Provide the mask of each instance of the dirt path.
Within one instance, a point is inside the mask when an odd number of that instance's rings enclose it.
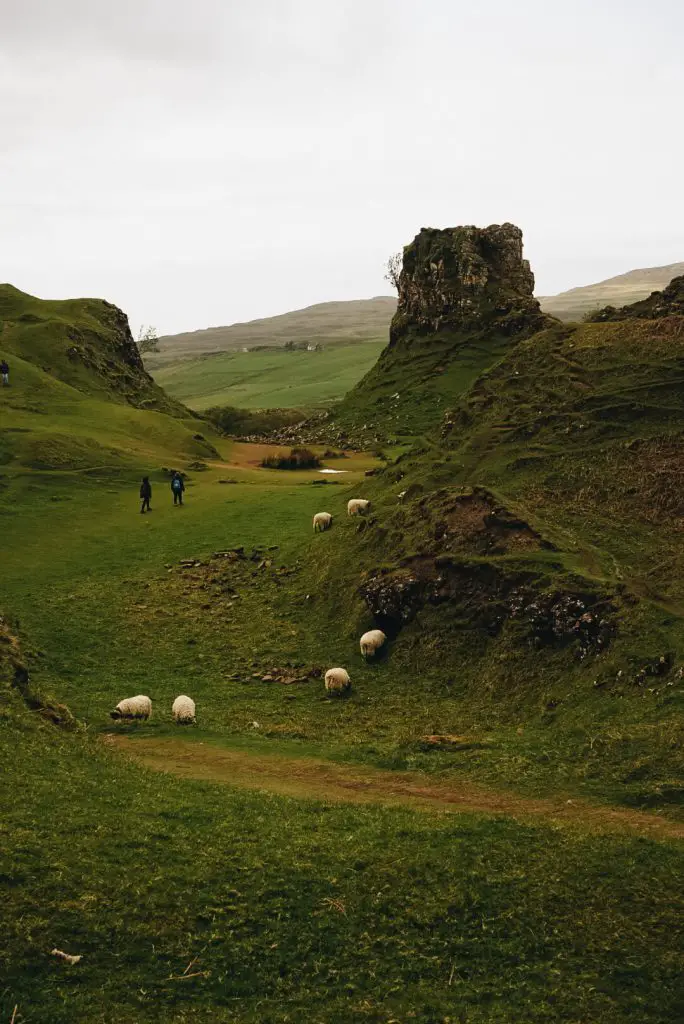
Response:
[[[556,823],[575,823],[599,831],[630,831],[654,838],[684,838],[684,825],[650,813],[562,798],[527,798],[517,794],[490,790],[467,781],[444,783],[417,773],[385,771],[361,765],[342,764],[310,757],[295,758],[236,750],[195,741],[168,739],[137,739],[108,735],[104,740],[151,768],[187,778],[228,784],[235,787],[261,790],[287,796],[336,802],[371,803],[408,806],[417,810],[453,813],[471,812],[509,816],[523,820],[543,818]]]

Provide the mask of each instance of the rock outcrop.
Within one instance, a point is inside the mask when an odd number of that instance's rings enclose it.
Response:
[[[655,291],[647,298],[631,304],[618,308],[609,305],[586,317],[587,322],[608,322],[632,319],[659,319],[663,317],[676,315],[684,316],[684,275],[673,278],[665,289],[661,291]]]
[[[554,320],[543,313],[533,294],[534,278],[528,261],[523,259],[522,232],[512,223],[481,228],[466,226],[442,229],[424,228],[404,250],[402,271],[399,280],[398,307],[390,329],[390,346],[394,345],[408,333],[425,334],[446,330],[463,332],[493,329],[504,334],[532,333],[550,325]]]

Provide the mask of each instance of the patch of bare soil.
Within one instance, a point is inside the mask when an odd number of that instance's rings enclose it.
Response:
[[[264,791],[292,797],[333,802],[371,803],[407,806],[423,812],[472,813],[509,816],[521,820],[543,819],[558,824],[574,825],[597,831],[635,832],[656,839],[684,838],[684,825],[650,813],[624,808],[593,804],[583,800],[562,798],[527,798],[514,793],[494,791],[467,781],[442,783],[415,772],[393,772],[357,765],[341,764],[311,757],[292,758],[273,754],[251,753],[196,741],[116,736],[109,734],[104,741],[151,768],[187,778]]]

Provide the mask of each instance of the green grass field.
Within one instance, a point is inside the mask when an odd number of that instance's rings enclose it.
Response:
[[[177,1024],[201,1021],[237,1024],[455,1024],[588,1024],[673,1024],[682,1018],[682,961],[676,938],[682,917],[681,689],[674,659],[660,675],[632,681],[636,668],[681,649],[676,526],[657,529],[647,518],[672,488],[620,489],[604,426],[619,423],[614,396],[657,389],[658,402],[638,396],[640,440],[680,420],[672,337],[622,338],[629,379],[617,378],[604,325],[582,334],[588,351],[567,351],[562,333],[519,348],[509,369],[497,339],[444,366],[442,346],[415,361],[427,384],[387,367],[388,379],[370,395],[353,394],[350,418],[380,408],[393,431],[401,399],[420,443],[384,464],[366,453],[333,460],[341,476],[260,469],[267,447],[196,436],[196,422],[135,408],[90,386],[84,370],[74,387],[11,350],[12,388],[0,393],[2,588],[0,627],[0,881],[0,1020],[21,1024]],[[508,579],[541,601],[548,595],[609,590],[618,631],[608,651],[578,657],[578,645],[534,647],[523,615],[502,622]],[[360,593],[376,578],[408,584],[408,572],[427,573],[439,558],[440,586],[460,581],[448,602],[438,589],[390,638],[384,658],[365,664],[357,640],[374,620]],[[150,695],[155,711],[148,723],[114,724],[107,714],[121,697]],[[320,673],[334,664],[348,667],[354,686],[346,700],[326,697]],[[181,730],[171,722],[170,703],[181,692],[197,700],[198,727]],[[166,465],[187,471],[186,505],[173,507]],[[670,569],[656,595],[645,585],[660,542]],[[137,488],[142,471],[153,479],[152,513],[140,516]],[[371,497],[373,513],[363,521],[344,514],[349,496]],[[467,433],[438,434],[448,398]],[[66,703],[77,720],[72,729],[53,726],[54,701]],[[523,463],[519,448],[551,463],[550,479]],[[311,516],[326,509],[335,516],[331,531],[313,534]],[[507,513],[513,521],[505,540],[484,528]],[[572,389],[579,444],[565,428]],[[472,484],[484,483],[502,492],[489,506]],[[578,476],[585,450],[596,460],[596,475]],[[54,947],[83,958],[71,966],[50,955]],[[563,412],[552,425],[543,412],[553,403]],[[677,481],[671,458],[661,479]]]
[[[305,601],[310,554],[345,545],[357,526],[342,516],[329,534],[313,536],[309,516],[323,506],[341,514],[348,487],[312,484],[315,475],[258,471],[247,445],[223,450],[225,464],[190,479],[184,509],[172,508],[167,483],[154,480],[153,514],[139,516],[135,485],[68,474],[12,473],[2,493],[4,599],[27,642],[35,685],[66,700],[88,729],[75,735],[46,726],[6,692],[2,702],[3,786],[3,901],[1,1015],[31,1022],[263,1021],[661,1021],[677,1019],[677,979],[670,938],[677,924],[680,861],[673,845],[577,821],[571,824],[490,816],[425,814],[376,804],[358,806],[276,796],[151,773],[106,750],[101,738],[115,731],[143,739],[175,735],[168,711],[176,692],[190,692],[198,702],[199,726],[182,738],[252,751],[401,764],[444,776],[453,754],[422,755],[405,744],[424,730],[457,730],[463,719],[451,696],[434,692],[429,680],[398,678],[390,662],[363,667],[345,620],[316,624],[318,601]],[[287,660],[348,663],[356,685],[351,701],[325,699],[320,680],[289,688],[252,678]],[[531,737],[513,752],[514,729],[485,729],[501,758],[499,784],[518,786],[521,766],[541,748]],[[273,562],[167,570],[182,558],[201,558],[229,546],[274,545]],[[112,727],[106,713],[121,696],[149,692],[157,709],[149,725]],[[475,749],[450,771],[476,775],[480,753]],[[73,968],[48,955],[53,946],[84,956]],[[533,770],[527,774],[553,791],[553,778]],[[293,571],[278,583],[280,565]],[[362,481],[363,460],[352,471]]]
[[[340,400],[374,364],[386,341],[357,344],[341,344],[329,347],[320,352],[286,352],[281,349],[246,353],[225,353],[160,365],[150,364],[155,380],[170,394],[191,408],[201,411],[214,406],[227,405],[248,408],[287,408],[320,409]]]

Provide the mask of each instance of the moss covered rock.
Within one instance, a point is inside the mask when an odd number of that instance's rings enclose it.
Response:
[[[543,313],[534,295],[534,277],[528,261],[523,258],[522,231],[512,223],[485,227],[465,226],[442,229],[424,228],[404,250],[402,271],[400,276],[398,308],[390,329],[390,345],[396,344],[408,333],[430,333],[446,329],[454,331],[480,330],[491,326],[501,332],[515,334],[540,330],[553,320]]]

